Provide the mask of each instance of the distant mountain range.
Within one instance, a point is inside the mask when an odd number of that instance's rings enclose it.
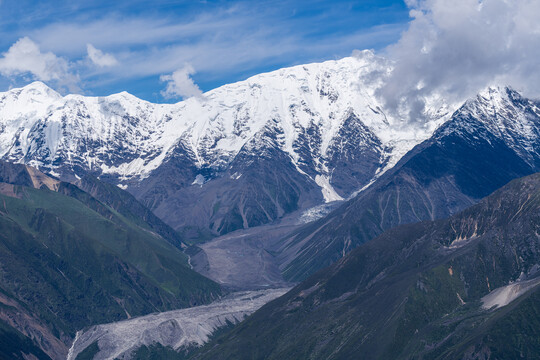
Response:
[[[30,165],[70,183],[89,175],[127,190],[165,222],[191,239],[205,240],[212,236],[272,222],[288,214],[328,202],[349,198],[390,170],[416,146],[427,140],[437,143],[426,151],[443,151],[435,162],[452,155],[457,163],[465,153],[448,154],[453,135],[474,147],[498,138],[501,147],[507,147],[524,163],[515,165],[535,169],[538,108],[536,103],[522,97],[513,90],[502,88],[487,89],[463,106],[426,99],[428,108],[425,120],[404,122],[385,109],[375,94],[380,75],[390,68],[386,61],[366,51],[359,56],[321,63],[302,65],[255,76],[244,81],[220,87],[205,94],[176,104],[152,104],[124,92],[106,97],[62,96],[40,82],[0,94],[0,159]],[[463,207],[459,198],[456,203],[442,204],[439,209],[418,209],[419,214],[411,215],[411,220],[444,216]],[[463,196],[477,200],[490,192],[471,192]],[[519,170],[506,177],[506,181],[533,171]],[[493,190],[505,182],[494,180],[488,189]]]

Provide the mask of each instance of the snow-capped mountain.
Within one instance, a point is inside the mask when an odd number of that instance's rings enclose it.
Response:
[[[149,205],[163,218],[178,212],[185,204],[211,193],[201,209],[193,211],[196,225],[209,225],[218,232],[265,223],[293,210],[348,197],[394,164],[415,145],[428,138],[448,113],[448,107],[441,106],[431,109],[432,119],[425,123],[406,126],[385,112],[375,94],[379,76],[390,68],[386,61],[367,51],[356,56],[334,61],[297,66],[255,76],[244,81],[224,86],[176,104],[152,104],[124,92],[106,97],[62,96],[39,82],[0,94],[0,157],[7,160],[26,163],[67,180],[92,174],[129,190]],[[265,173],[263,192],[254,198],[234,182],[238,182],[262,162],[277,172],[273,175]],[[178,215],[176,220],[166,219],[177,228],[191,223]],[[219,186],[212,190],[211,182],[218,182]],[[215,200],[224,196],[237,198]],[[227,210],[221,208],[227,199]],[[270,166],[270,160],[279,161]]]
[[[437,135],[441,138],[451,133],[472,137],[476,140],[481,138],[490,143],[494,137],[500,140],[509,148],[515,152],[531,167],[539,167],[540,149],[540,102],[525,98],[515,90],[507,87],[489,87],[467,102],[453,116],[462,120],[449,122]]]
[[[398,225],[444,218],[472,205],[513,179],[540,171],[540,102],[525,98],[512,89],[504,87],[490,87],[464,103],[446,122],[437,129],[431,138],[420,144],[408,153],[389,171],[375,181],[370,187],[326,217],[305,227],[287,238],[281,248],[282,268],[288,279],[300,280],[337,260],[359,245]]]

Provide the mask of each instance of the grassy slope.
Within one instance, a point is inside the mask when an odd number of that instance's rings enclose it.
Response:
[[[121,214],[130,221],[142,227],[155,232],[160,235],[166,240],[178,248],[182,248],[183,244],[181,236],[174,230],[155,215],[147,208],[143,205],[131,194],[111,184],[101,181],[94,177],[88,175],[76,181],[75,185],[93,197]]]
[[[184,253],[150,230],[132,222],[119,213],[71,185],[63,185],[67,187],[62,192],[76,197],[67,196],[50,190],[15,186],[16,197],[0,195],[0,288],[7,298],[18,304],[19,309],[46,326],[54,336],[65,341],[74,336],[75,331],[92,324],[108,322],[157,311],[161,311],[204,303],[216,297],[221,292],[218,285],[196,273],[187,267]]]

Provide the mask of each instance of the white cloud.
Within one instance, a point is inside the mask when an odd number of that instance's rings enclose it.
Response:
[[[41,52],[39,46],[27,37],[23,37],[13,44],[8,51],[2,54],[3,56],[0,60],[0,74],[6,77],[10,78],[22,75],[29,75],[36,80],[56,82],[58,85],[67,87],[70,91],[74,91],[78,90],[77,82],[78,80],[77,76],[71,73],[69,69],[69,63],[64,59],[50,52],[45,53]]]
[[[100,67],[108,67],[117,65],[118,63],[117,59],[111,54],[105,53],[101,50],[97,49],[91,44],[87,44],[87,50],[88,58],[96,65]]]
[[[380,92],[388,107],[402,114],[408,111],[411,118],[422,118],[425,104],[422,99],[427,96],[442,96],[450,102],[459,102],[490,85],[509,85],[523,91],[530,96],[538,96],[540,92],[540,44],[540,1],[533,0],[407,0],[412,20],[398,42],[386,49],[387,55],[395,61],[395,67]]]
[[[115,78],[143,77],[174,72],[181,63],[195,63],[199,72],[218,74],[226,71],[235,70],[248,63],[255,67],[273,59],[282,61],[284,53],[290,58],[296,58],[299,45],[307,52],[315,52],[319,54],[325,51],[318,46],[325,43],[319,40],[315,46],[308,46],[301,37],[295,33],[287,35],[280,26],[260,27],[262,14],[244,13],[231,14],[223,9],[214,12],[201,14],[194,18],[172,21],[166,18],[129,18],[107,17],[88,22],[69,22],[55,23],[36,30],[31,34],[40,44],[56,52],[73,57],[80,56],[81,51],[88,52],[83,44],[90,44],[97,48],[115,49],[115,57],[123,66],[116,67],[111,75]],[[338,41],[328,41],[332,55],[338,47]],[[101,68],[99,74],[111,69]],[[399,31],[394,29],[394,35]]]
[[[186,63],[183,68],[181,68],[175,71],[170,75],[161,75],[160,80],[167,83],[166,89],[161,92],[162,96],[167,99],[182,97],[184,99],[192,97],[198,97],[202,96],[202,92],[191,78],[191,75],[195,74],[195,70],[191,65]]]
[[[309,19],[289,21],[283,19],[280,12],[273,6],[251,5],[242,1],[242,4],[209,7],[193,16],[127,16],[109,15],[89,20],[56,22],[33,30],[30,35],[43,46],[59,54],[75,59],[88,52],[85,47],[88,43],[98,49],[114,49],[114,56],[123,66],[101,67],[93,66],[79,71],[84,80],[108,84],[127,79],[139,79],[162,74],[171,74],[183,63],[196,64],[201,81],[217,83],[220,78],[242,78],[258,73],[260,68],[268,69],[344,56],[353,48],[359,46],[371,48],[382,42],[387,43],[396,40],[406,24],[381,25],[368,28],[363,28],[343,34],[329,34],[323,37],[307,36],[314,28],[304,25]]]

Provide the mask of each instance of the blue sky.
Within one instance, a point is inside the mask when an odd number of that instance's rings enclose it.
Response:
[[[0,3],[0,91],[38,79],[64,92],[76,92],[92,95],[106,95],[124,90],[144,99],[156,102],[168,102],[181,100],[173,92],[165,92],[167,81],[177,76],[193,80],[203,92],[224,84],[244,79],[255,74],[287,66],[348,56],[355,49],[382,49],[397,42],[410,21],[409,10],[404,2],[396,0],[334,1],[305,0],[289,1],[142,1],[138,0],[124,1],[52,1],[4,0]]]

